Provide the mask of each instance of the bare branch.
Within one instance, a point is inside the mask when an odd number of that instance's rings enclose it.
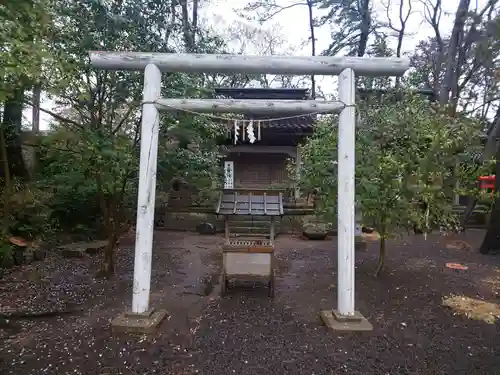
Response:
[[[433,29],[435,33],[436,40],[438,44],[440,53],[444,53],[444,44],[439,28],[440,21],[442,13],[441,0],[436,0],[435,4],[432,4],[432,0],[419,0],[424,6],[424,16],[427,21]]]
[[[408,4],[408,11],[404,15],[404,10],[405,0],[400,0],[399,5],[399,12],[398,16],[399,18],[400,28],[396,27],[392,21],[390,14],[391,5],[391,0],[388,0],[388,3],[383,5],[385,8],[388,21],[388,27],[393,31],[397,32],[397,41],[396,56],[401,58],[401,53],[402,49],[403,41],[405,35],[407,22],[409,18],[412,13],[412,7],[411,0],[407,0]]]
[[[299,2],[295,3],[285,6],[280,6],[274,3],[268,3],[265,1],[258,1],[251,3],[247,5],[241,10],[236,10],[238,15],[248,20],[256,20],[261,23],[268,21],[277,15],[286,10],[299,6],[308,6],[308,1],[314,4],[318,0],[306,0],[306,2]],[[253,13],[258,11],[259,9],[263,9],[266,14],[262,15],[258,14],[257,17],[250,16],[244,13],[254,14]]]
[[[67,118],[49,110],[48,110],[41,107],[38,109],[43,112],[48,114],[55,118],[57,120],[77,127],[82,130],[85,129],[83,125],[77,122]],[[34,105],[35,104],[29,101],[25,101],[25,104],[29,105],[33,107]]]
[[[128,120],[129,117],[132,112],[137,106],[132,104],[129,104],[129,107],[127,111],[117,125],[112,131],[112,134],[116,134],[122,127],[126,120]]]
[[[283,7],[279,7],[278,9],[264,17],[260,17],[259,20],[260,23],[265,22],[273,18],[280,13],[285,10],[286,10],[299,6],[306,6],[309,4],[307,3],[295,3],[288,6]]]
[[[470,115],[474,113],[479,110],[483,109],[485,107],[490,106],[493,102],[498,101],[500,101],[500,96],[496,96],[492,98],[487,100],[482,100],[484,101],[480,104],[465,112],[463,112],[467,115]]]

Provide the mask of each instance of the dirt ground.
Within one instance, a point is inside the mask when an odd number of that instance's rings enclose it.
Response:
[[[473,319],[442,306],[442,299],[452,294],[499,304],[500,278],[500,257],[480,255],[473,250],[445,246],[445,237],[436,234],[429,237],[414,236],[390,242],[386,273],[377,280],[372,276],[377,254],[377,244],[372,242],[366,251],[357,252],[356,306],[374,326],[373,332],[351,333],[328,332],[320,323],[318,312],[336,305],[336,239],[316,242],[281,236],[277,244],[278,272],[275,299],[268,299],[265,287],[236,289],[223,299],[217,297],[218,286],[213,289],[211,283],[219,272],[220,256],[217,249],[223,239],[217,236],[202,236],[190,233],[157,232],[155,238],[153,280],[151,302],[154,307],[168,309],[169,315],[154,337],[111,336],[109,320],[130,306],[133,269],[133,240],[124,241],[118,255],[116,279],[107,281],[94,278],[99,262],[99,255],[72,261],[53,255],[46,261],[17,269],[0,280],[0,310],[10,309],[39,311],[50,307],[75,311],[65,315],[32,319],[10,319],[0,324],[0,374],[42,375],[85,374],[91,375],[140,374],[182,375],[187,374],[235,374],[239,375],[292,374],[361,374],[365,375],[428,374],[500,374],[500,343],[499,324]],[[461,237],[475,249],[484,234],[479,231],[470,231]],[[451,270],[444,266],[448,261],[468,266],[466,271]]]

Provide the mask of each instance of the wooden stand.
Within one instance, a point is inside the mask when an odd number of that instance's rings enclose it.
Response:
[[[225,243],[222,248],[223,254],[221,295],[226,294],[230,281],[262,281],[267,282],[270,297],[274,297],[275,292],[274,257],[274,243],[276,231],[275,224],[275,217],[283,214],[282,197],[280,193],[259,192],[261,193],[234,191],[225,191],[221,195],[217,213],[225,215]],[[250,239],[244,234],[231,232],[228,217],[232,215],[269,216],[270,220],[269,235]]]
[[[229,287],[229,280],[240,281],[267,281],[269,289],[269,296],[274,298],[274,246],[269,243],[263,244],[262,241],[248,240],[231,240],[223,246],[223,260],[222,283],[221,293],[224,295]]]

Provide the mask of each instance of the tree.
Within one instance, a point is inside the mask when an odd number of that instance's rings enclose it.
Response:
[[[94,70],[88,62],[88,51],[97,49],[114,50],[134,50],[168,52],[174,50],[164,36],[173,29],[163,18],[172,9],[168,3],[143,1],[112,3],[58,0],[60,9],[54,22],[58,27],[51,40],[51,48],[61,61],[58,84],[51,88],[57,95],[58,111],[50,112],[57,120],[58,136],[49,140],[47,161],[53,172],[51,176],[52,182],[57,184],[59,194],[70,191],[73,199],[93,197],[98,203],[104,229],[108,241],[101,272],[102,276],[110,276],[114,270],[114,253],[119,237],[129,226],[135,211],[135,190],[137,185],[138,149],[140,134],[142,84],[142,74],[133,72],[114,72]],[[162,138],[159,143],[164,144],[169,137],[183,138],[175,148],[160,147],[160,170],[163,176],[178,176],[199,183],[212,183],[221,154],[214,147],[215,137],[222,132],[221,127],[211,122],[185,115],[175,115],[163,116],[161,126]],[[171,74],[165,76],[164,97],[203,96],[206,92],[197,85],[204,80],[198,75]],[[206,38],[198,33],[199,38],[196,50],[204,52]]]
[[[498,0],[489,0],[483,8],[477,9],[471,9],[471,2],[467,0],[462,0],[458,3],[453,26],[450,35],[443,34],[440,28],[440,23],[442,12],[441,0],[423,0],[426,21],[431,25],[436,34],[428,41],[422,41],[418,49],[426,54],[422,57],[432,62],[432,69],[425,76],[431,73],[432,79],[426,82],[438,93],[441,105],[449,105],[452,113],[460,106],[467,105],[471,99],[470,94],[481,90],[477,86],[478,78],[481,82],[481,76],[491,76],[495,73],[493,67],[499,52],[498,47]],[[422,59],[418,59],[419,52],[414,57],[414,62],[423,67],[429,66]]]
[[[10,0],[3,2],[0,8],[0,22],[2,26],[0,30],[0,104],[3,110],[0,119],[0,176],[2,180],[2,226],[0,234],[0,255],[3,259],[4,243],[11,230],[15,208],[11,206],[19,180],[28,180],[30,176],[24,162],[21,137],[22,115],[26,90],[30,87],[38,75],[40,63],[46,53],[45,39],[50,23],[50,9],[47,2],[43,0],[26,0],[14,1]]]
[[[375,273],[379,275],[385,264],[386,240],[417,224],[426,231],[439,226],[452,226],[455,222],[451,202],[445,190],[453,188],[449,182],[456,165],[461,159],[464,151],[476,146],[479,125],[474,121],[463,117],[453,118],[427,101],[408,93],[389,93],[378,103],[361,106],[356,155],[356,199],[363,216],[364,223],[375,228],[381,236],[379,261]],[[335,117],[320,122],[315,133],[302,148],[301,185],[307,189],[317,188],[321,195],[317,213],[330,223],[336,221],[337,178],[336,171],[332,166],[332,159],[336,158],[338,138]],[[465,179],[470,177],[470,170],[464,167],[459,175]]]
[[[261,24],[271,20],[276,16],[287,10],[301,6],[307,7],[307,18],[309,30],[309,37],[308,39],[311,43],[311,56],[316,56],[316,41],[315,31],[318,25],[318,21],[314,15],[315,6],[318,2],[318,0],[307,0],[295,2],[284,6],[279,5],[275,0],[270,1],[266,0],[249,2],[240,13],[244,17],[249,20],[256,20]],[[310,78],[311,82],[311,98],[315,100],[317,91],[315,78],[313,74]],[[290,82],[291,78],[287,77],[287,82]],[[285,83],[283,79],[285,77],[281,77],[282,83]]]
[[[318,25],[329,25],[332,33],[330,46],[322,53],[326,55],[336,55],[341,52],[345,52],[351,56],[364,56],[369,44],[369,40],[373,33],[375,33],[377,24],[370,0],[322,0],[317,2],[319,9],[327,10],[327,14],[321,18]]]
[[[22,113],[27,88],[31,87],[39,69],[41,61],[46,52],[45,38],[50,24],[50,17],[48,3],[43,0],[24,0],[16,1],[10,0],[2,3],[0,10],[0,21],[2,25],[0,33],[0,101],[3,105],[3,115],[0,122],[3,141],[2,148],[6,148],[5,152],[8,157],[3,163],[0,174],[8,181],[11,176],[27,179],[29,175],[22,156],[20,135],[21,131]]]

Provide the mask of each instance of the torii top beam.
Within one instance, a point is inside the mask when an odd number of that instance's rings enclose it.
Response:
[[[133,52],[114,52],[90,51],[90,58],[92,65],[97,68],[109,70],[144,70],[148,64],[155,64],[162,72],[213,73],[283,74],[292,75],[338,75],[345,69],[350,68],[359,76],[402,76],[410,65],[409,59],[405,58],[383,57],[341,57],[319,56],[310,57],[296,56],[263,56],[220,54],[189,54],[167,53]]]

